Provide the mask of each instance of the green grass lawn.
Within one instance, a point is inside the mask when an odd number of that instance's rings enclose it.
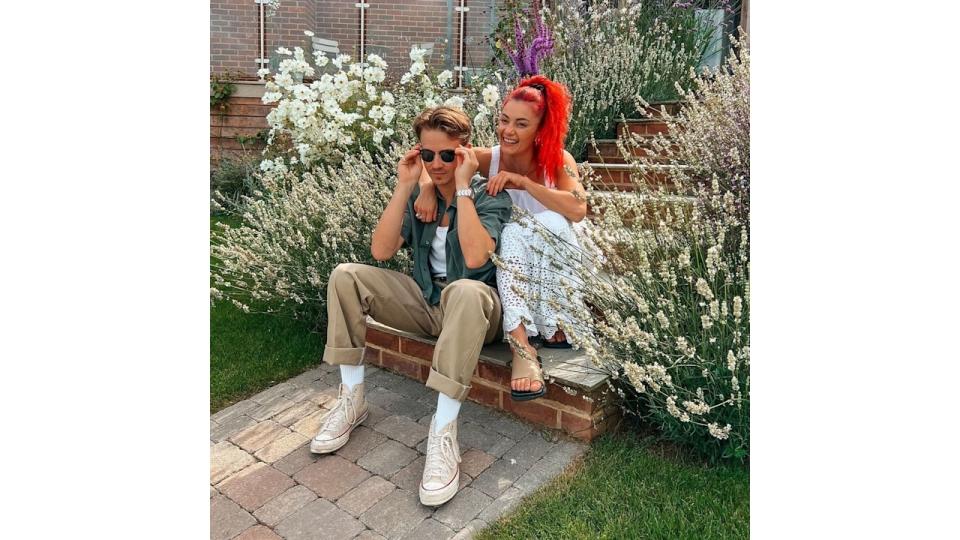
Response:
[[[605,538],[643,539],[676,539],[747,538],[749,534],[749,473],[746,468],[735,466],[707,466],[676,451],[665,452],[661,443],[627,434],[607,434],[596,439],[585,457],[572,468],[528,498],[518,508],[478,535],[478,540],[509,538],[525,539],[530,538],[597,539]]]
[[[220,302],[210,310],[210,407],[211,413],[303,372],[321,363],[324,341],[324,336],[311,331],[311,325],[303,321],[296,321],[265,314],[245,313],[228,302]],[[211,218],[211,229],[216,219],[236,225],[239,221],[229,218]]]

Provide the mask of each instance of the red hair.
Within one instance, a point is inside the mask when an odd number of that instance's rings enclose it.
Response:
[[[534,158],[539,170],[547,185],[555,185],[557,172],[563,164],[564,141],[569,128],[568,124],[572,101],[570,92],[565,85],[553,81],[542,75],[535,75],[522,80],[507,96],[504,101],[515,100],[530,103],[541,118],[534,147]]]

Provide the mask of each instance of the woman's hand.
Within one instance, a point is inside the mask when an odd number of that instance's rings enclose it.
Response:
[[[420,193],[415,201],[414,206],[416,217],[423,222],[428,223],[435,221],[437,218],[437,212],[438,206],[436,192],[432,182],[420,182]]]
[[[530,180],[524,176],[511,172],[501,171],[488,180],[486,190],[489,195],[494,196],[505,189],[518,189],[525,190],[525,183]]]
[[[400,160],[397,167],[398,179],[398,184],[416,184],[420,177],[422,166],[421,159],[419,153],[421,147],[419,143],[409,150],[408,150]]]

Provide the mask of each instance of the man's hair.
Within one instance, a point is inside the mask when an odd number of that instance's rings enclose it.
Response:
[[[417,138],[420,139],[422,130],[427,129],[442,131],[450,137],[459,139],[462,144],[466,145],[470,141],[472,129],[469,117],[462,111],[448,107],[441,106],[426,109],[414,120],[413,125]]]

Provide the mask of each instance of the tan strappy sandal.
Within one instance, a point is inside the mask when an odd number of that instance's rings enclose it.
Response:
[[[537,354],[535,363],[524,355],[515,355],[511,362],[512,372],[512,381],[518,379],[527,378],[531,380],[531,387],[534,382],[540,381],[540,389],[537,391],[518,391],[511,388],[511,396],[513,400],[518,401],[533,400],[546,394],[546,385],[543,376],[541,357]],[[520,364],[514,363],[519,359]]]

